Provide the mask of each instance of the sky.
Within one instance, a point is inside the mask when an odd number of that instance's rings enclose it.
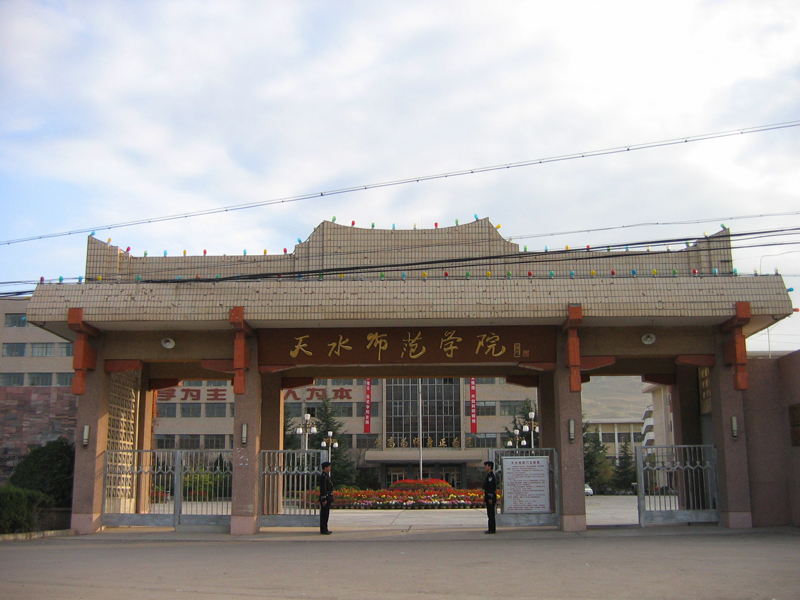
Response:
[[[323,220],[381,228],[440,227],[487,216],[503,235],[532,249],[623,243],[713,233],[723,222],[734,232],[800,227],[800,215],[750,219],[730,218],[800,211],[800,127],[376,189],[205,216],[103,231],[105,225],[445,172],[800,120],[800,3],[793,1],[554,2],[368,2],[27,1],[3,0],[0,9],[0,242],[86,228],[134,253],[234,254],[290,251]],[[84,272],[87,233],[0,245],[0,292],[29,289],[37,279],[75,278]],[[736,249],[735,264],[742,274],[782,272],[787,284],[800,290],[800,236],[787,237],[792,245]],[[748,349],[782,351],[800,349],[800,316],[795,316],[748,340]],[[591,231],[606,227],[705,220],[710,222]]]

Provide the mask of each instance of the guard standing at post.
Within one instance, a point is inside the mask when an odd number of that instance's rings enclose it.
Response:
[[[329,536],[332,532],[328,529],[328,523],[331,506],[333,502],[333,484],[330,476],[331,468],[331,463],[326,461],[321,464],[323,472],[320,478],[320,503],[321,507],[320,512],[320,534]]]
[[[483,533],[487,534],[496,534],[496,517],[497,491],[496,476],[493,470],[495,464],[491,461],[487,461],[483,463],[487,472],[483,483],[484,497],[484,501],[487,509],[488,523],[488,530]]]

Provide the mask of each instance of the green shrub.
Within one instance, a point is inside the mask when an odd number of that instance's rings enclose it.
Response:
[[[42,509],[50,507],[54,504],[53,499],[38,491],[18,488],[12,485],[0,486],[0,534],[9,533],[16,533],[33,531],[37,526]]]
[[[9,479],[10,485],[29,490],[37,490],[52,498],[58,508],[70,508],[72,503],[72,495],[75,449],[74,445],[64,438],[60,438],[49,442],[43,446],[32,448],[18,463]]]

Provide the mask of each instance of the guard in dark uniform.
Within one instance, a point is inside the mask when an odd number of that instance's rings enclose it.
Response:
[[[496,534],[496,516],[497,494],[497,487],[496,476],[493,471],[494,463],[487,460],[484,464],[486,471],[485,479],[483,484],[484,496],[484,501],[487,509],[488,523],[488,529],[485,534]]]
[[[320,512],[320,533],[323,535],[329,535],[332,533],[328,528],[328,523],[331,506],[333,502],[333,486],[330,475],[331,469],[331,463],[326,461],[321,464],[323,472],[320,478],[320,503],[321,507]]]

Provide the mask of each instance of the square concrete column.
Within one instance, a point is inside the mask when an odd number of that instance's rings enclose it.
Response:
[[[564,531],[586,531],[586,512],[585,505],[581,394],[570,390],[570,372],[565,366],[564,349],[566,335],[561,333],[557,343],[557,367],[555,372],[541,374],[540,379],[540,408],[544,418],[550,421],[549,409],[552,405],[552,419],[553,427],[547,427],[554,433],[545,435],[545,441],[554,440],[554,447],[558,450],[560,485],[560,529]],[[569,420],[574,421],[574,441],[569,439]]]
[[[259,455],[261,446],[261,402],[262,398],[261,379],[257,365],[258,350],[256,336],[251,336],[247,340],[251,358],[251,366],[245,373],[245,394],[235,394],[233,463],[232,484],[231,535],[250,535],[258,532]],[[246,440],[243,440],[243,432],[246,427]]]
[[[107,447],[110,387],[110,375],[103,371],[103,352],[101,347],[97,354],[97,364],[101,368],[88,371],[86,378],[86,392],[77,398],[76,443],[71,528],[80,534],[90,534],[99,531],[102,525],[101,519],[103,506],[104,458]],[[85,426],[89,426],[89,436],[88,445],[84,447],[82,441]]]
[[[697,367],[678,364],[676,372],[676,384],[672,389],[672,405],[675,445],[698,445],[702,443],[702,438],[700,418],[700,405]]]
[[[263,450],[282,450],[284,439],[284,413],[283,392],[281,388],[281,378],[279,374],[264,374],[262,380],[261,445]]]
[[[734,367],[724,365],[722,346],[725,336],[717,333],[716,366],[711,369],[711,401],[713,434],[718,460],[718,488],[721,526],[732,528],[752,528],[749,477],[747,454],[747,443],[742,392],[734,390]],[[733,438],[732,423],[735,417],[738,430],[736,439]]]
[[[155,392],[147,390],[148,379],[144,371],[140,379],[141,385],[139,391],[136,418],[136,450],[144,451],[137,455],[138,464],[136,466],[139,470],[137,486],[136,510],[137,514],[146,514],[150,512],[151,498],[151,489],[153,484],[151,472],[154,466],[154,455],[149,451],[153,449],[154,441],[153,427],[155,403]]]

